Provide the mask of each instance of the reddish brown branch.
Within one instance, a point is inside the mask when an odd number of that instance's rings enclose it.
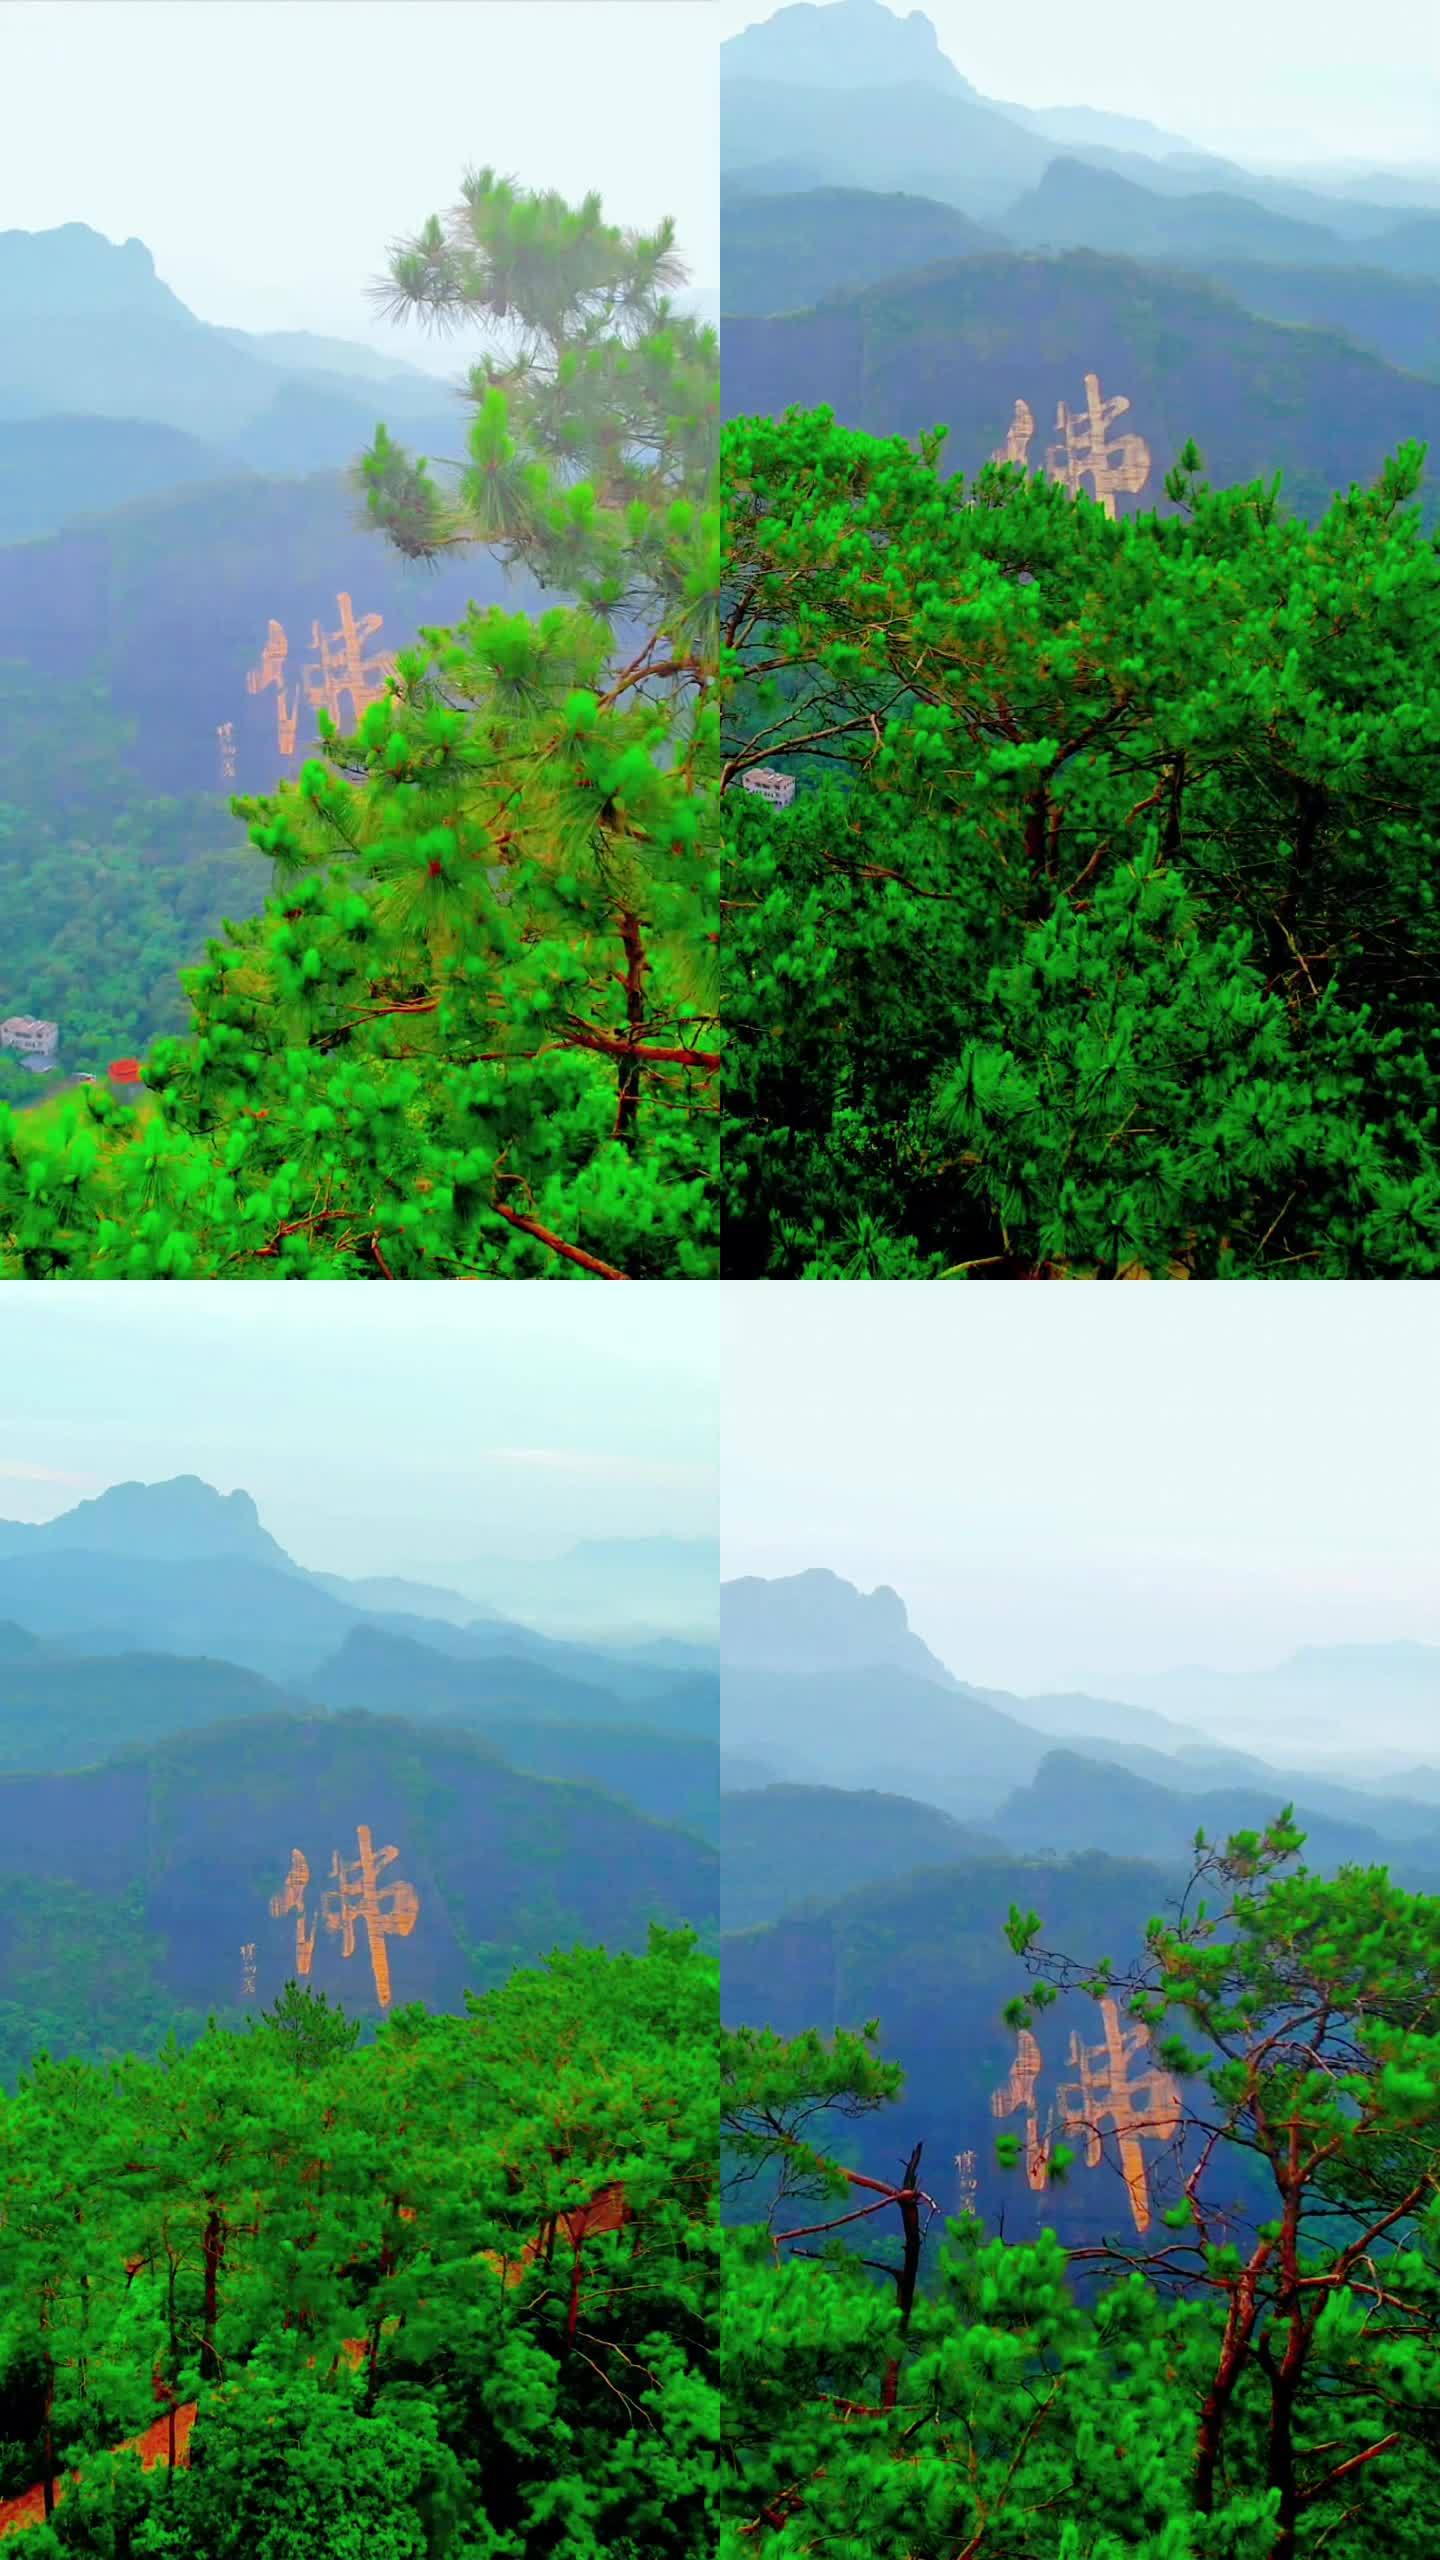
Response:
[[[546,1245],[552,1251],[599,1276],[612,1280],[629,1279],[628,1275],[569,1243],[535,1220],[508,1209],[498,1202],[491,1202],[494,1212],[511,1225]]]

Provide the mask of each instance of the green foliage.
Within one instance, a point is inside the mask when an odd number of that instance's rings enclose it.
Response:
[[[576,600],[532,618],[493,606],[403,652],[390,690],[346,739],[324,720],[324,751],[270,797],[235,802],[277,884],[259,917],[233,926],[189,975],[190,1031],[153,1049],[145,1078],[160,1107],[137,1126],[102,1093],[77,1099],[31,1148],[0,1118],[0,1252],[18,1277],[705,1277],[715,1268],[715,847],[718,360],[716,334],[673,312],[662,289],[677,273],[670,224],[638,240],[602,224],[598,204],[520,195],[485,172],[466,180],[462,213],[395,257],[392,298],[436,321],[515,322],[519,348],[471,369],[469,459],[447,493],[382,430],[356,476],[373,521],[411,558],[480,543]]]
[[[1272,489],[1208,490],[1192,448],[1170,483],[1181,513],[1116,521],[1050,483],[987,467],[973,487],[937,477],[940,433],[911,448],[839,429],[825,410],[726,428],[729,780],[777,758],[805,777],[788,811],[727,789],[727,1267],[738,1276],[1417,1277],[1440,1272],[1440,1182],[1434,1078],[1440,1058],[1440,922],[1432,876],[1440,832],[1440,551],[1418,523],[1419,450],[1405,447],[1374,490],[1339,499],[1315,527],[1283,514]]]
[[[107,2068],[42,2064],[0,2108],[0,2498],[52,2474],[64,2494],[25,2548],[114,2560],[296,2560],[322,2550],[350,2560],[696,2560],[713,2548],[715,1969],[687,1934],[655,1932],[644,1957],[577,1951],[471,2002],[464,2018],[402,2010],[363,2048],[336,2013],[293,1987],[267,2021]],[[187,2469],[169,2469],[166,2409],[198,2403]],[[155,2426],[149,2471],[122,2448]]]
[[[179,972],[194,962],[221,916],[247,917],[262,904],[264,882],[252,860],[236,845],[224,800],[197,795],[177,798],[147,795],[122,761],[129,737],[93,686],[57,684],[11,666],[0,671],[0,951],[3,955],[0,1013],[31,1013],[60,1024],[59,1071],[104,1073],[113,1058],[141,1054],[156,1038],[181,1030],[187,1010]],[[33,1077],[8,1056],[0,1056],[0,1100],[14,1107],[42,1101],[55,1080]]]
[[[1400,1893],[1382,1871],[1348,1870],[1332,1881],[1290,1871],[1301,1841],[1285,1814],[1262,1830],[1198,1852],[1195,1885],[1220,1886],[1212,1909],[1188,1893],[1174,1918],[1151,1923],[1145,1959],[1133,1972],[1037,1954],[1038,1915],[1015,1904],[1005,1934],[1036,1971],[1034,1996],[1081,1984],[1121,1988],[1174,2067],[1191,2075],[1179,2195],[1149,2243],[1086,2248],[1080,2271],[1053,2230],[1019,2246],[988,2236],[974,2217],[948,2222],[934,2282],[921,2286],[918,2217],[939,2218],[921,2182],[919,2146],[897,2179],[861,2176],[820,2133],[899,2094],[861,2036],[727,2037],[722,2102],[740,2198],[769,2200],[768,2229],[746,2226],[727,2235],[725,2560],[760,2549],[784,2560],[824,2548],[899,2560],[1301,2560],[1340,2548],[1357,2560],[1422,2560],[1440,2524],[1434,2455],[1440,2367],[1440,1900]]]

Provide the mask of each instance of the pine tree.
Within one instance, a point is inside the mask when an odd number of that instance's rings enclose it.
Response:
[[[1422,455],[1404,447],[1375,489],[1342,497],[1316,526],[1285,515],[1275,489],[1208,490],[1189,451],[1168,485],[1177,512],[1109,521],[1094,502],[1007,469],[941,479],[939,435],[911,447],[839,429],[825,410],[726,427],[726,679],[726,1268],[739,1276],[1418,1277],[1440,1272],[1440,916],[1433,882],[1440,825],[1440,552],[1414,507]],[[751,767],[778,761],[801,780],[793,806],[776,810],[742,788]]]
[[[594,197],[572,212],[553,194],[529,197],[485,171],[467,179],[460,214],[395,254],[389,296],[447,326],[471,318],[510,329],[517,343],[471,370],[469,448],[452,489],[380,431],[356,474],[374,524],[416,558],[478,540],[570,600],[532,614],[492,607],[401,652],[395,681],[347,738],[322,714],[323,750],[272,795],[234,803],[277,884],[258,918],[230,928],[188,978],[190,1034],[158,1043],[145,1068],[154,1107],[137,1123],[98,1088],[69,1106],[32,1146],[0,1114],[0,1251],[16,1276],[305,1278],[706,1277],[716,1263],[716,843],[717,339],[667,300],[678,272],[670,224],[642,239],[605,225]]]

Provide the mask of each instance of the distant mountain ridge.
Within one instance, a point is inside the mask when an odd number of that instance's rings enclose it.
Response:
[[[729,1665],[810,1671],[825,1665],[893,1665],[942,1686],[958,1686],[949,1670],[910,1629],[904,1603],[895,1591],[884,1584],[866,1595],[826,1567],[774,1579],[748,1575],[721,1584],[721,1650]]]
[[[223,1495],[194,1477],[113,1487],[42,1524],[0,1522],[0,1618],[41,1637],[92,1653],[136,1650],[220,1657],[300,1690],[352,1639],[373,1659],[385,1642],[443,1689],[450,1659],[482,1664],[498,1654],[514,1655],[533,1682],[550,1672],[560,1692],[589,1690],[631,1705],[662,1698],[691,1698],[679,1720],[699,1714],[714,1685],[711,1657],[702,1648],[574,1643],[468,1601],[458,1593],[389,1576],[351,1584],[342,1577],[308,1572],[265,1530],[249,1493]],[[672,1574],[684,1591],[706,1582],[707,1541],[641,1540],[598,1541],[596,1570],[603,1580],[623,1575],[633,1547],[641,1580]],[[592,1562],[582,1541],[578,1591],[585,1599]],[[340,1703],[405,1706],[393,1692],[377,1700],[351,1695]],[[540,1573],[561,1576],[569,1569],[563,1556]]]
[[[280,383],[309,384],[353,399],[365,413],[383,396],[393,417],[437,417],[446,404],[446,384],[397,358],[390,362],[370,350],[299,333],[252,334],[203,322],[156,273],[152,252],[137,238],[118,247],[81,222],[46,231],[0,232],[0,321],[7,333],[7,368],[0,394],[0,419],[82,412],[93,417],[151,419],[226,446],[266,415]]]
[[[1272,213],[1327,228],[1340,239],[1371,240],[1370,262],[1412,272],[1429,259],[1429,229],[1440,215],[1440,180],[1426,203],[1424,186],[1385,190],[1385,200],[1369,203],[1353,189],[1252,172],[1148,122],[1083,105],[1038,109],[983,97],[942,49],[931,21],[917,10],[902,18],[875,0],[836,0],[821,8],[802,1],[729,38],[721,47],[722,180],[741,181],[746,169],[778,169],[788,162],[807,175],[800,183],[910,190],[934,196],[984,220],[1003,219],[1007,203],[1044,184],[1048,167],[1059,160],[1132,181],[1155,194],[1212,192],[1244,198],[1252,214]]]
[[[49,1521],[37,1524],[0,1521],[0,1557],[48,1554],[64,1549],[178,1561],[237,1556],[296,1575],[301,1569],[262,1525],[252,1496],[240,1489],[226,1495],[191,1474],[156,1483],[124,1482],[86,1499]]]
[[[725,416],[779,416],[788,407],[831,406],[839,422],[877,436],[913,436],[940,422],[949,428],[942,468],[975,474],[1005,440],[1020,399],[1038,422],[1083,403],[1086,375],[1130,404],[1124,425],[1144,437],[1152,465],[1144,491],[1117,499],[1122,512],[1166,506],[1162,481],[1188,437],[1197,441],[1213,485],[1244,484],[1282,472],[1284,503],[1311,518],[1352,484],[1369,485],[1401,442],[1413,438],[1440,452],[1440,383],[1405,374],[1338,334],[1261,319],[1198,274],[1077,249],[1061,255],[977,255],[833,296],[810,311],[728,320],[722,394]],[[1048,438],[1040,432],[1028,467],[1043,468]],[[1434,512],[1437,485],[1431,476],[1426,503]]]

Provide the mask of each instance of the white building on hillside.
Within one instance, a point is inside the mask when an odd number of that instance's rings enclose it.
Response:
[[[776,769],[760,767],[751,769],[742,776],[742,787],[763,797],[776,807],[787,807],[794,799],[797,787],[795,778]]]
[[[23,1059],[47,1063],[54,1058],[58,1045],[59,1028],[56,1022],[16,1015],[0,1021],[0,1047],[15,1052]]]

